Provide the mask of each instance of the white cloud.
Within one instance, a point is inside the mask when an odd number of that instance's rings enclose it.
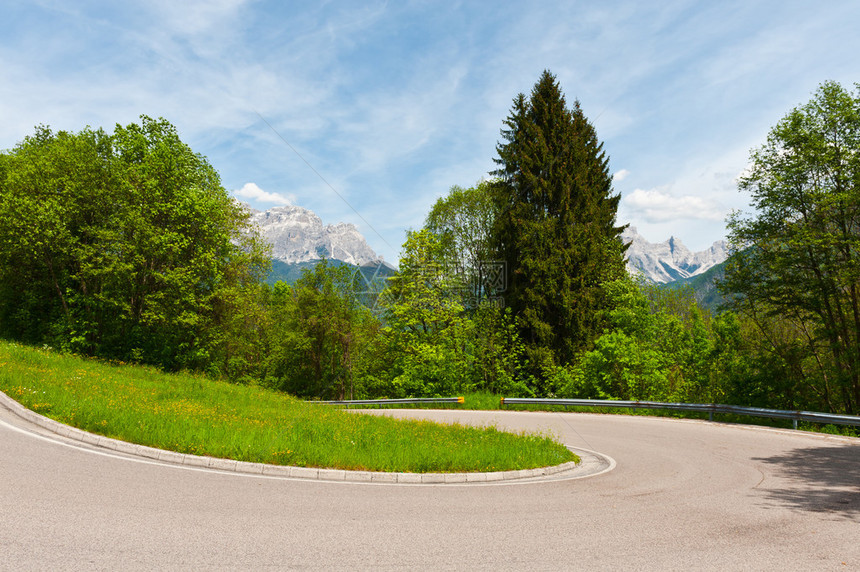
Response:
[[[622,199],[622,205],[625,211],[629,213],[633,219],[641,219],[651,223],[662,222],[680,219],[693,219],[717,221],[725,219],[725,208],[715,201],[692,195],[675,197],[659,189],[644,190],[636,189]]]
[[[256,201],[263,203],[271,203],[283,205],[290,205],[294,202],[295,197],[291,195],[284,196],[284,195],[277,193],[266,192],[253,182],[248,182],[240,189],[233,192],[239,197]]]
[[[630,173],[630,171],[626,169],[622,169],[614,173],[612,178],[614,182],[618,182],[622,181],[628,177]]]

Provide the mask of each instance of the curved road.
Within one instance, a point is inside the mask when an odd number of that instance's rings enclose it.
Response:
[[[410,485],[338,483],[234,474],[162,464],[108,453],[49,434],[0,407],[0,570],[264,569],[478,569],[829,570],[860,570],[860,439],[655,418],[567,413],[401,411],[384,414],[496,425],[509,429],[550,431],[570,446],[597,450],[614,458],[618,465],[608,473],[588,478],[514,484]]]

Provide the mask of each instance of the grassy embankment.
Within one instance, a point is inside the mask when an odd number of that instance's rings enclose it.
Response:
[[[184,453],[274,464],[376,471],[443,472],[516,470],[554,465],[576,459],[565,447],[544,435],[512,434],[491,428],[479,428],[351,414],[328,406],[303,403],[283,394],[256,387],[234,385],[188,374],[165,374],[151,368],[127,365],[112,365],[0,341],[0,390],[34,411],[58,421],[113,438]]]

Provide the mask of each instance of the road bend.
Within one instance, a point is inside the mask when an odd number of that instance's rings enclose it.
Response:
[[[567,445],[597,451],[615,459],[615,469],[595,477],[525,483],[417,485],[341,483],[247,475],[172,465],[115,453],[63,439],[28,423],[0,406],[0,570],[337,569],[529,570],[594,569],[649,570],[860,570],[860,439],[733,425],[643,417],[568,413],[492,412],[437,410],[374,412],[399,417],[422,418],[552,434]]]

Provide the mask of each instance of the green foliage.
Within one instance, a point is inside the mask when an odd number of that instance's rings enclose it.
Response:
[[[390,279],[390,285],[383,293],[381,301],[385,325],[383,332],[385,348],[391,362],[388,374],[391,382],[392,395],[416,395],[423,396],[448,395],[471,388],[467,342],[474,326],[465,316],[458,285],[450,282],[450,277],[442,268],[444,250],[438,237],[426,229],[408,234],[400,264],[400,272]]]
[[[331,259],[326,262],[331,266],[347,266],[362,280],[364,292],[372,292],[376,290],[382,290],[380,286],[384,287],[385,279],[395,274],[396,270],[381,262],[373,263],[358,267],[336,259]],[[262,280],[270,286],[274,286],[277,282],[281,281],[291,285],[301,278],[303,270],[312,270],[321,260],[292,263],[287,263],[281,260],[271,259],[271,270]],[[372,300],[367,300],[368,305],[372,306]]]
[[[519,329],[510,309],[501,307],[496,304],[486,303],[480,305],[472,316],[474,326],[471,344],[474,361],[473,366],[474,387],[479,390],[512,397],[533,397],[537,388],[537,381],[529,376],[526,365],[526,349],[519,335]]]
[[[244,289],[256,283],[267,264],[260,243],[247,229],[248,214],[229,197],[209,163],[183,144],[169,122],[142,117],[140,123],[116,128],[113,134],[87,128],[78,133],[54,132],[43,126],[2,157],[0,173],[0,335],[31,342],[45,342],[86,354],[126,360],[136,359],[170,368],[233,368],[226,337],[242,337],[231,315],[248,300]]]
[[[490,241],[497,214],[497,205],[493,199],[490,182],[482,181],[475,186],[467,189],[457,186],[452,187],[447,196],[439,198],[426,217],[425,228],[436,235],[439,241],[442,270],[449,274],[449,279],[468,292],[470,306],[476,306],[482,300],[497,294],[484,274],[484,266],[493,259]]]
[[[530,394],[521,370],[524,351],[511,313],[486,302],[467,310],[462,298],[469,295],[443,266],[448,251],[439,235],[425,229],[409,233],[400,262],[400,272],[390,279],[390,285],[381,298],[384,327],[374,349],[367,354],[362,385],[370,395],[394,397],[409,396],[439,396],[454,395],[475,390],[489,390],[512,395]]]
[[[266,250],[248,224],[248,213],[229,197],[207,159],[190,151],[167,121],[142,117],[139,124],[67,134],[40,127],[11,151],[0,153],[0,336],[115,360],[149,363],[170,370],[188,369],[249,384],[259,383],[308,398],[432,396],[480,393],[706,402],[857,413],[860,403],[860,97],[831,82],[823,84],[810,103],[791,112],[772,131],[739,185],[751,194],[755,215],[734,214],[729,222],[733,249],[721,287],[731,309],[712,316],[688,286],[664,288],[633,283],[626,275],[608,159],[577,101],[569,110],[554,76],[545,71],[528,98],[521,94],[515,100],[497,149],[498,178],[467,188],[453,187],[429,212],[424,229],[408,234],[398,272],[392,275],[325,262],[304,269],[295,284],[263,284],[270,270]],[[501,292],[487,280],[485,261],[507,263],[506,290]],[[375,289],[382,281],[389,283],[377,300]],[[489,302],[502,293],[505,308]]]
[[[606,313],[607,331],[595,341],[593,350],[582,353],[577,363],[568,370],[568,382],[562,390],[563,394],[582,398],[648,400],[670,402],[725,402],[730,396],[727,389],[728,380],[744,374],[739,363],[737,318],[729,312],[714,318],[699,308],[691,290],[668,290],[633,283],[629,278],[605,285],[611,308]]]
[[[833,82],[823,83],[809,103],[793,110],[771,130],[766,144],[752,153],[750,167],[739,183],[742,190],[750,193],[755,214],[747,217],[737,213],[729,220],[730,240],[736,252],[727,267],[724,290],[735,295],[734,307],[761,318],[764,333],[772,321],[785,322],[798,334],[788,348],[780,342],[772,344],[773,354],[801,376],[808,371],[803,353],[817,362],[817,390],[829,410],[856,413],[860,408],[860,231],[860,84],[855,95]]]
[[[593,127],[585,117],[577,101],[569,110],[554,76],[545,70],[528,99],[522,94],[518,95],[502,132],[504,142],[497,146],[498,181],[492,184],[498,211],[493,236],[493,245],[498,257],[508,263],[508,287],[504,298],[519,321],[532,367],[538,370],[567,363],[581,350],[588,347],[601,331],[600,312],[606,305],[602,284],[624,276],[623,247],[618,237],[623,227],[616,227],[616,211],[620,196],[612,194],[612,182],[607,159]]]
[[[301,276],[292,287],[282,282],[276,283],[271,293],[269,308],[271,319],[268,338],[269,350],[266,358],[264,375],[267,385],[304,397],[317,397],[342,400],[355,398],[355,377],[356,363],[378,329],[378,324],[367,308],[361,305],[357,297],[357,279],[352,268],[344,265],[332,266],[324,259],[311,269],[304,269]]]
[[[793,410],[833,411],[833,405],[830,400],[829,383],[826,373],[829,364],[817,345],[810,342],[808,324],[798,321],[790,316],[780,316],[748,306],[737,313],[738,321],[737,348],[741,356],[740,367],[727,371],[741,372],[728,376],[730,403]]]

